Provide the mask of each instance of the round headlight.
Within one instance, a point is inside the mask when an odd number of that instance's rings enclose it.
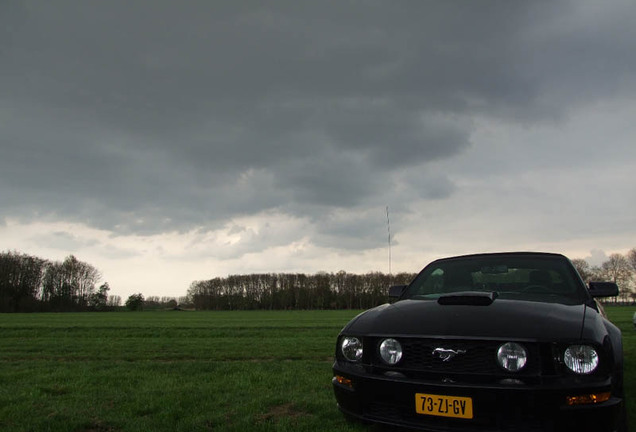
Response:
[[[569,369],[578,374],[588,374],[594,371],[597,367],[599,363],[599,357],[595,349],[590,346],[584,345],[572,345],[565,350],[564,357],[564,362]]]
[[[527,351],[522,345],[513,342],[509,342],[500,346],[497,352],[497,360],[500,366],[506,370],[512,372],[516,372],[524,368],[527,362]]]
[[[390,338],[382,341],[379,348],[381,358],[387,363],[391,365],[394,365],[400,361],[403,353],[401,345],[397,340]]]
[[[341,342],[341,351],[345,358],[350,361],[358,361],[362,358],[363,352],[363,347],[362,343],[358,338],[354,337],[344,337]]]

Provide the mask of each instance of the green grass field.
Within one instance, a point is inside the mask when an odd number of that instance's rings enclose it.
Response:
[[[624,368],[625,375],[624,384],[626,391],[627,408],[629,417],[629,423],[632,430],[636,429],[636,330],[632,322],[633,316],[636,311],[636,307],[606,307],[606,311],[611,321],[621,329],[623,338],[624,358],[625,363]]]
[[[347,423],[337,410],[331,388],[331,367],[335,338],[341,328],[358,311],[280,311],[276,312],[170,312],[46,314],[0,314],[0,430],[7,431],[241,431],[366,431],[363,425]],[[607,308],[611,319],[624,330],[627,387],[631,413],[636,412],[636,335],[630,319],[636,308]]]

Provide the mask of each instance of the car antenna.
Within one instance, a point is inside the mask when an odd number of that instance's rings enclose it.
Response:
[[[387,204],[386,209],[387,222],[388,242],[388,262],[389,276],[390,278],[392,274],[391,263],[391,237],[390,224],[389,211],[389,207]]]

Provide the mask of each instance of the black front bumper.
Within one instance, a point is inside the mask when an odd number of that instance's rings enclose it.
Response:
[[[361,365],[342,364],[335,362],[333,368],[334,374],[333,387],[339,408],[347,415],[365,421],[441,432],[462,431],[553,431],[573,430],[601,432],[619,430],[619,415],[624,403],[621,398],[613,396],[606,402],[588,405],[566,406],[566,396],[605,391],[610,391],[611,385],[609,381],[597,382],[593,386],[580,384],[564,388],[562,383],[543,385],[525,385],[519,382],[507,381],[480,384],[438,379],[411,379],[397,375],[391,376],[367,373]],[[415,393],[425,393],[437,395],[471,397],[473,402],[473,419],[462,419],[416,414]],[[336,374],[351,381],[350,385],[341,384],[335,379]]]

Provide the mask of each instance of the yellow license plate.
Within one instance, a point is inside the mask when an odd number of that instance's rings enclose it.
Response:
[[[415,395],[415,404],[417,413],[427,415],[458,418],[469,419],[473,418],[472,398],[468,397],[462,397],[438,395],[417,393]]]

